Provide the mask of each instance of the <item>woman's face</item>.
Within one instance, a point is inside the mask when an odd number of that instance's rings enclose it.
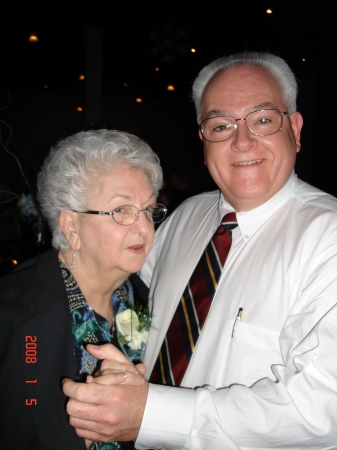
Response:
[[[98,273],[103,276],[109,274],[115,279],[126,279],[132,273],[139,271],[143,265],[153,243],[155,233],[154,224],[147,219],[144,213],[140,213],[138,220],[132,225],[124,226],[115,222],[110,215],[101,216],[88,214],[84,215],[78,214],[77,227],[80,248],[76,255],[76,266],[80,268],[82,263],[92,273]],[[91,194],[87,210],[101,210],[109,212],[123,205],[132,205],[142,210],[156,202],[156,197],[152,187],[147,177],[142,171],[121,165],[110,174],[99,178],[98,184]]]

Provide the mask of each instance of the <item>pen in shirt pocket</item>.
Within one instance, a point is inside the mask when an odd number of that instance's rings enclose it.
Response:
[[[232,337],[233,339],[235,327],[238,322],[241,321],[242,321],[243,310],[244,309],[240,307],[238,310],[237,314],[235,318],[233,326],[231,338]]]

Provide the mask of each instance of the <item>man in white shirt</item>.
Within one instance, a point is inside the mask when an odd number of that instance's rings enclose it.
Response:
[[[301,116],[296,110],[296,81],[287,63],[271,54],[247,53],[217,60],[201,71],[193,86],[193,94],[204,148],[205,164],[220,190],[199,195],[184,202],[158,230],[154,246],[142,271],[142,276],[150,286],[150,297],[153,304],[153,320],[145,360],[147,367],[146,379],[150,376],[181,296],[202,253],[226,213],[236,212],[238,227],[232,231],[232,243],[207,317],[181,384],[182,388],[144,383],[137,387],[128,384],[110,385],[93,383],[81,386],[66,380],[64,391],[71,399],[68,405],[69,420],[81,437],[103,441],[137,439],[135,446],[140,449],[159,447],[170,449],[330,449],[337,445],[337,259],[337,200],[299,180],[293,172],[297,153],[300,149]],[[116,352],[101,348],[92,350],[96,357],[124,360]],[[98,383],[113,382],[112,374],[96,378]],[[118,367],[107,360],[102,367]]]

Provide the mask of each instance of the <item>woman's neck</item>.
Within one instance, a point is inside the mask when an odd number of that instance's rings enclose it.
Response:
[[[66,252],[59,251],[59,257],[65,264],[78,284],[87,302],[92,309],[110,322],[113,320],[113,311],[111,299],[113,293],[125,280],[127,276],[116,273],[103,273],[94,267],[87,267],[79,257],[75,257],[75,266],[72,267],[73,252],[71,250]]]

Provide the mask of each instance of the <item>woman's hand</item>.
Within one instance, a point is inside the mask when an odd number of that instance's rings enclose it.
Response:
[[[146,366],[143,364],[134,365],[115,347],[111,344],[106,344],[99,346],[89,344],[86,348],[88,352],[98,359],[103,360],[101,364],[100,369],[94,376],[95,377],[88,376],[86,382],[89,383],[95,382],[101,384],[128,384],[138,386],[143,384],[144,380],[143,375],[146,371]]]

